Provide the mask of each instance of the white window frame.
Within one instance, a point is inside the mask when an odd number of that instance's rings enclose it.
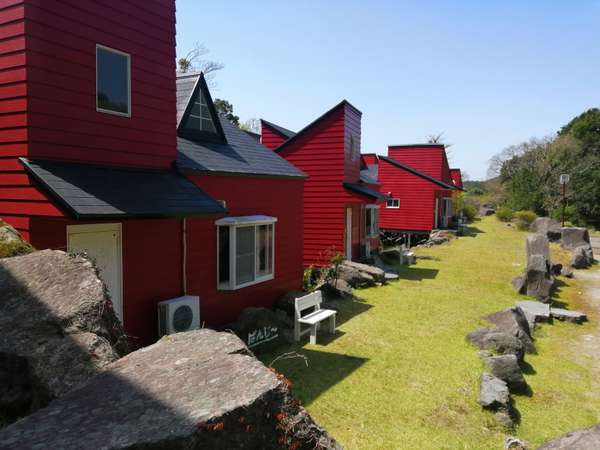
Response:
[[[378,211],[379,213],[380,206],[371,204],[372,205],[366,205],[366,214],[371,214],[371,230],[366,230],[366,235],[370,238],[377,237],[379,234],[379,216]],[[365,219],[365,229],[366,227],[366,217]]]
[[[400,207],[400,199],[396,198],[391,198],[386,201],[386,209],[399,209]],[[390,203],[388,202],[397,202],[397,206],[390,206]]]
[[[227,217],[216,221],[217,231],[217,286],[219,290],[226,290],[230,291],[240,289],[275,279],[275,240],[277,218],[268,216],[243,216],[241,217]],[[254,227],[255,233],[255,247],[254,254],[256,259],[258,242],[256,238],[257,234],[257,228],[262,225],[272,225],[272,237],[271,254],[272,270],[270,274],[261,276],[258,275],[258,265],[255,263],[254,272],[254,280],[238,285],[236,278],[237,274],[236,267],[236,250],[237,228]],[[229,227],[229,281],[225,283],[220,283],[219,277],[220,257],[219,227]]]
[[[96,100],[96,111],[102,113],[119,116],[122,117],[131,118],[132,114],[131,93],[131,55],[116,49],[99,44],[96,44],[96,90],[95,94]],[[128,75],[127,73],[128,85],[128,112],[126,113],[104,109],[98,106],[98,50],[100,49],[120,55],[127,57],[127,67]]]

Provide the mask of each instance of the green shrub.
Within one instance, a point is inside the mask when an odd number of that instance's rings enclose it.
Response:
[[[475,205],[469,204],[465,204],[462,211],[464,217],[470,222],[471,222],[477,217],[478,211],[477,207]]]
[[[501,206],[503,207],[499,207],[496,211],[496,217],[501,221],[506,222],[510,222],[513,218],[514,215],[512,210],[505,206]]]
[[[22,255],[30,253],[34,250],[32,246],[28,243],[23,241],[14,241],[8,242],[4,241],[0,241],[0,258],[10,257]]]
[[[473,187],[472,189],[468,190],[468,193],[471,195],[477,196],[481,196],[485,194],[485,192],[482,188],[478,187]]]
[[[526,210],[521,211],[517,211],[514,215],[517,220],[517,228],[521,230],[528,230],[532,222],[538,217],[536,213],[532,211]]]

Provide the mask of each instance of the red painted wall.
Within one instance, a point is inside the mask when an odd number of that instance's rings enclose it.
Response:
[[[453,184],[459,188],[463,188],[462,174],[460,169],[450,169],[451,176]]]
[[[137,347],[150,344],[157,339],[157,302],[182,295],[182,225],[180,219],[156,219],[154,220],[128,220],[122,222],[123,296],[124,325],[132,344]],[[31,243],[38,250],[50,248],[67,251],[67,225],[82,224],[72,220],[31,217]],[[213,223],[205,219],[206,223]]]
[[[405,164],[436,179],[447,183],[451,183],[450,171],[444,145],[429,146],[425,145],[421,146],[416,145],[406,146],[388,146],[388,156],[392,159]]]
[[[163,168],[170,168],[176,154],[175,39],[175,0],[152,1],[136,0],[125,2],[105,0],[5,0],[0,3],[0,109],[3,114],[0,120],[0,217],[12,224],[27,238],[29,234],[29,216],[64,217],[63,213],[34,186],[17,160],[20,156],[39,158]],[[132,118],[127,118],[96,112],[96,43],[131,53],[132,91]]]
[[[200,296],[202,320],[211,325],[219,325],[236,320],[243,308],[251,306],[260,306],[271,307],[285,292],[302,289],[303,261],[303,212],[300,206],[303,202],[303,179],[269,178],[256,178],[225,176],[202,176],[190,175],[190,179],[210,195],[219,200],[225,200],[230,216],[263,215],[277,217],[278,221],[275,226],[275,279],[233,291],[221,291],[217,289],[217,245],[215,220],[188,219],[188,294]]]
[[[273,150],[283,144],[287,139],[267,124],[261,121],[261,143],[266,147]]]
[[[381,207],[380,214],[380,225],[381,229],[412,231],[431,231],[434,226],[435,204],[435,196],[439,187],[423,178],[395,166],[383,160],[379,160],[379,173],[380,191],[386,193],[391,192],[391,197],[400,199],[400,209]]]

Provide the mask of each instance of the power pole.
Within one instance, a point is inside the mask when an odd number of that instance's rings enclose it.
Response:
[[[566,200],[566,187],[570,180],[570,175],[568,174],[561,174],[559,180],[562,187],[562,227],[566,226],[565,225]]]

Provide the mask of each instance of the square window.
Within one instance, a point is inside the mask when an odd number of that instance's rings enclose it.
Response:
[[[218,285],[220,289],[236,289],[272,279],[274,271],[274,224],[277,219],[265,216],[247,216],[249,217],[227,218],[217,221],[218,229],[218,265],[219,269],[218,278]]]
[[[388,199],[386,204],[386,208],[397,209],[400,207],[400,200],[398,199]]]
[[[96,91],[97,111],[123,116],[130,117],[131,113],[131,94],[130,89],[131,85],[130,70],[130,55],[119,51],[102,46],[97,45],[96,50]]]

